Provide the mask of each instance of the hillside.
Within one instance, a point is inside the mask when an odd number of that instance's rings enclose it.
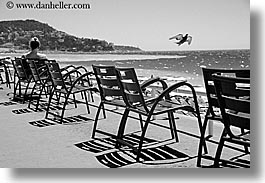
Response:
[[[117,46],[113,43],[110,43],[104,40],[93,39],[87,38],[79,38],[75,36],[66,33],[62,31],[57,30],[45,23],[43,23],[33,20],[14,20],[12,21],[0,21],[0,48],[9,48],[15,50],[28,49],[28,41],[34,36],[38,37],[41,41],[41,50],[54,51],[84,52],[112,51],[140,51],[140,49],[132,46]]]

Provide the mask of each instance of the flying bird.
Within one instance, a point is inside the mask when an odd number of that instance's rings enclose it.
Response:
[[[170,38],[168,39],[170,40],[175,39],[179,42],[174,42],[179,46],[185,43],[186,42],[188,42],[189,46],[191,44],[192,38],[192,37],[187,34],[184,36],[182,35],[184,34],[179,34]]]

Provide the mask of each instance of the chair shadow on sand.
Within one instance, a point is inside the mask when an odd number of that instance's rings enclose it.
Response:
[[[65,117],[63,120],[63,125],[70,125],[84,123],[88,121],[94,120],[83,115],[75,115],[77,116],[73,116]],[[55,118],[56,119],[51,120],[49,119],[45,119],[34,121],[29,122],[29,124],[34,126],[37,127],[46,127],[55,125],[62,124],[60,120]]]
[[[12,106],[20,104],[19,103],[11,101],[7,101],[5,102],[0,102],[0,106]]]
[[[127,147],[123,147],[119,149],[115,148],[116,141],[115,138],[110,137],[108,138],[103,138],[99,139],[99,138],[79,143],[73,145],[79,148],[86,151],[97,154],[96,158],[100,163],[109,168],[117,168],[126,166],[131,165],[137,163],[135,159],[136,153],[131,149]],[[174,149],[168,146],[169,144],[164,145],[159,145],[160,142],[150,138],[144,138],[144,146],[151,146],[144,149],[141,156],[142,160],[140,163],[148,165],[152,165],[171,164],[178,162],[186,161],[191,159],[192,157],[184,153]],[[125,140],[135,145],[139,144],[140,137],[136,134],[132,133],[124,136],[124,140]]]
[[[23,114],[37,112],[45,112],[47,108],[48,103],[44,102],[46,103],[40,103],[38,108],[37,110],[30,108],[24,107],[26,108],[21,108],[12,110],[12,113],[17,114]],[[61,103],[58,104],[54,103],[52,105],[51,103],[50,110],[60,110],[62,109],[61,105],[63,104]],[[73,101],[69,101],[68,104],[72,104],[74,103]],[[34,104],[35,103],[31,104],[34,105]]]

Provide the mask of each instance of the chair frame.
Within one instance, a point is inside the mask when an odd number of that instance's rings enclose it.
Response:
[[[32,78],[31,71],[25,68],[25,60],[22,59],[24,58],[16,58],[13,60],[11,60],[14,68],[14,87],[13,100],[21,100],[23,104],[26,100],[30,99],[29,98],[28,91],[30,88],[30,84],[32,84]],[[24,94],[22,94],[22,90],[24,90]],[[17,82],[16,80],[17,77]]]
[[[37,60],[29,59],[28,62],[32,73],[32,77],[34,82],[34,85],[30,96],[33,96],[33,93],[37,91],[39,91],[38,97],[36,98],[37,102],[36,105],[35,110],[38,111],[39,104],[41,96],[44,90],[46,98],[47,97],[51,89],[51,82],[49,78],[47,68],[45,64],[45,63],[40,65],[39,62],[46,62],[49,60]],[[31,108],[31,105],[33,101],[33,97],[31,97],[28,104],[28,108]],[[39,66],[39,67],[37,66],[38,64]]]
[[[134,68],[116,68],[119,82],[122,90],[124,100],[127,106],[125,110],[120,124],[117,141],[116,147],[119,148],[121,144],[132,147],[132,148],[137,154],[136,161],[140,161],[141,151],[142,151],[144,138],[149,124],[150,124],[153,115],[159,115],[164,113],[168,114],[170,130],[172,138],[173,139],[175,138],[176,142],[179,142],[174,116],[174,112],[177,110],[184,110],[192,112],[196,114],[198,121],[199,131],[201,132],[202,128],[202,124],[200,116],[199,105],[198,105],[196,93],[192,85],[184,81],[175,84],[169,87],[165,88],[159,96],[153,99],[149,100],[145,100],[142,94],[141,88],[138,81]],[[129,112],[134,112],[146,116],[145,123],[142,132],[138,148],[133,147],[132,145],[127,142],[123,140],[124,132]],[[194,100],[195,110],[192,106],[184,105],[171,106],[172,102],[170,97],[170,93],[183,86],[188,87],[191,91]],[[164,105],[166,109],[159,111],[155,111],[159,105]],[[167,107],[168,103],[171,107]],[[131,80],[128,82],[125,80]]]
[[[202,158],[208,159],[212,160],[212,157],[208,156],[207,157],[208,151],[206,141],[210,139],[212,137],[211,135],[205,136],[206,130],[209,120],[212,120],[221,122],[222,120],[221,116],[216,115],[214,111],[214,107],[219,109],[219,105],[213,81],[213,77],[212,75],[216,73],[221,73],[231,75],[233,75],[237,77],[249,78],[250,76],[250,70],[246,69],[236,69],[228,70],[230,69],[212,68],[202,68],[203,77],[206,91],[206,94],[208,102],[208,106],[204,119],[202,131],[198,150],[197,167],[201,167],[202,165],[201,164]],[[202,154],[203,150],[204,147],[204,151],[205,155]]]
[[[0,66],[3,67],[3,70],[5,74],[5,80],[6,86],[10,88],[11,90],[11,83],[13,82],[12,80],[12,76],[9,65],[12,65],[12,63],[7,60],[10,60],[10,57],[8,57],[0,59]],[[3,81],[3,79],[0,72],[0,79],[2,83]]]
[[[233,143],[236,144],[241,145],[245,147],[250,147],[250,138],[244,138],[245,135],[250,135],[250,78],[242,78],[236,77],[236,78],[220,76],[221,75],[214,74],[213,77],[215,87],[222,117],[222,122],[224,126],[224,129],[220,139],[219,145],[218,145],[214,161],[214,167],[219,167],[219,162],[224,160],[220,159],[225,142]],[[240,163],[232,161],[225,160],[225,162],[230,164],[235,165],[246,167],[250,167],[251,166]],[[231,127],[241,128],[241,133],[237,134],[233,131],[232,131]],[[238,83],[243,84],[249,84],[249,88],[241,88],[237,85]],[[251,154],[248,150],[245,154]],[[242,131],[242,129],[246,130],[248,131]]]
[[[53,115],[55,117],[60,117],[60,121],[63,125],[63,119],[67,103],[72,93],[73,97],[75,108],[77,108],[77,102],[76,104],[75,94],[79,93],[83,94],[85,99],[85,103],[87,107],[87,112],[90,113],[87,95],[86,94],[87,91],[96,91],[96,89],[92,87],[92,84],[90,83],[89,76],[93,75],[93,73],[91,72],[86,72],[85,74],[81,74],[81,72],[77,70],[79,69],[74,69],[68,72],[64,75],[62,75],[61,70],[58,63],[54,62],[50,62],[52,63],[46,63],[49,75],[53,85],[49,98],[48,104],[45,117],[47,119],[49,119],[49,114]],[[64,102],[62,109],[61,115],[49,111],[50,109],[51,102],[55,93],[56,93],[58,105],[61,95],[61,94],[65,95]],[[85,86],[85,81],[87,84],[87,86]],[[57,94],[59,94],[59,98],[58,96]],[[75,76],[72,75],[75,74]],[[77,78],[75,77],[78,76]]]
[[[94,72],[98,87],[100,95],[100,103],[96,114],[95,119],[94,125],[92,133],[92,138],[95,138],[95,133],[98,132],[105,135],[117,137],[115,135],[102,131],[98,129],[97,128],[98,120],[101,109],[103,110],[103,115],[104,119],[106,118],[106,114],[104,105],[110,105],[123,108],[126,108],[126,104],[124,103],[122,91],[120,89],[119,84],[117,78],[116,67],[112,65],[92,65],[92,66]],[[165,88],[167,87],[163,80],[162,80],[158,78],[149,78],[151,79],[147,80],[140,84],[142,90],[154,83],[158,82],[162,82],[163,87]],[[139,114],[141,129],[143,128],[143,124],[141,115]],[[107,98],[111,98],[113,100],[108,100]]]

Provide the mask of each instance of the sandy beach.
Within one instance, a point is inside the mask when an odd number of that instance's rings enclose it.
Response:
[[[0,132],[0,142],[1,146],[0,157],[0,167],[13,168],[195,168],[197,159],[197,151],[199,140],[199,134],[198,125],[195,117],[176,113],[176,122],[180,141],[177,143],[171,139],[168,123],[164,116],[159,116],[152,122],[156,123],[150,126],[148,130],[146,142],[151,144],[149,148],[154,151],[161,149],[169,155],[162,157],[150,156],[141,162],[136,162],[132,150],[126,147],[119,149],[115,149],[112,138],[96,133],[96,139],[91,139],[91,134],[95,115],[100,97],[94,93],[95,102],[90,103],[91,114],[87,114],[85,104],[78,104],[78,108],[74,108],[73,104],[68,105],[65,117],[69,120],[64,124],[60,124],[54,120],[44,120],[45,111],[37,112],[27,108],[27,103],[23,104],[11,101],[12,94],[12,90],[2,84],[3,89],[0,92],[0,121],[1,125]],[[123,109],[117,110],[113,107],[106,106],[108,110],[106,119],[100,118],[98,126],[101,130],[108,132],[112,134],[117,134],[117,130]],[[135,138],[139,137],[140,127],[138,120],[130,118],[127,125],[125,133],[128,138]],[[222,127],[221,125],[214,125],[214,136],[208,144],[210,154],[214,155],[216,147]],[[120,158],[119,163],[112,161],[110,157]],[[205,160],[204,164],[208,165],[213,162]],[[228,150],[229,155],[236,153],[232,150]],[[47,100],[44,96],[43,101]],[[135,115],[131,114],[132,118]]]

